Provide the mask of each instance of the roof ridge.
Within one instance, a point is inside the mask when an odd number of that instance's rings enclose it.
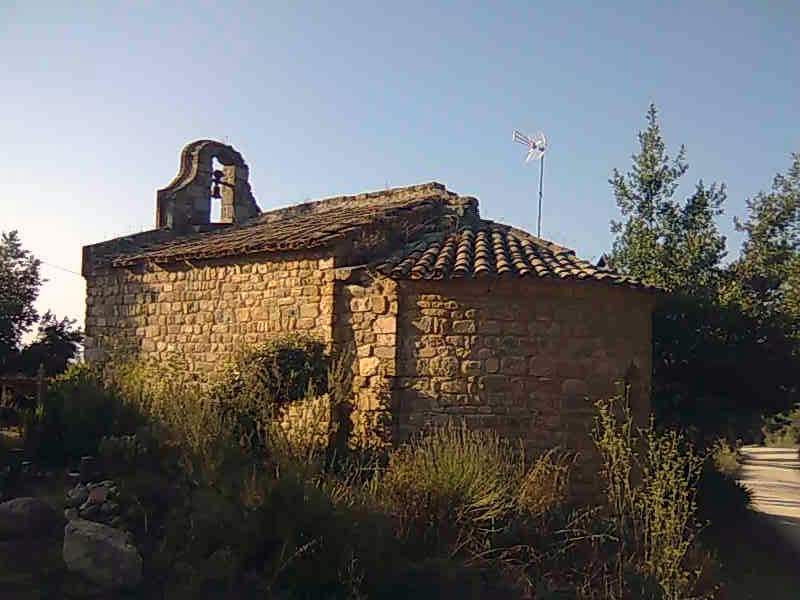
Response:
[[[387,204],[409,204],[439,198],[456,202],[459,198],[458,194],[447,189],[445,185],[438,182],[433,181],[425,183],[347,195],[342,195],[327,197],[265,211],[249,220],[248,223],[268,223],[280,218],[297,216],[314,213],[337,208],[348,208],[374,204],[376,200],[383,200]]]

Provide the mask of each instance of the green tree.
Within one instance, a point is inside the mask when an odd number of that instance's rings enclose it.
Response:
[[[701,179],[697,184],[694,193],[681,203],[675,197],[681,179],[688,169],[683,145],[673,159],[669,156],[660,128],[656,105],[650,104],[647,114],[647,128],[638,134],[639,152],[633,155],[631,170],[624,174],[615,169],[610,180],[617,204],[624,219],[612,222],[611,229],[615,236],[610,261],[611,266],[624,273],[646,282],[663,288],[691,294],[712,293],[720,279],[722,261],[725,255],[725,238],[719,232],[715,218],[721,214],[726,197],[725,184],[706,186]]]
[[[638,134],[639,149],[627,174],[615,170],[610,180],[623,220],[611,224],[616,235],[610,262],[617,270],[668,290],[660,299],[653,319],[654,360],[653,365],[653,406],[660,423],[674,423],[694,430],[698,437],[712,437],[721,433],[747,436],[758,432],[761,415],[785,409],[796,395],[797,361],[792,358],[792,344],[782,320],[758,318],[737,299],[748,298],[739,283],[738,272],[723,265],[727,245],[715,221],[723,211],[727,189],[721,184],[706,185],[701,179],[685,200],[676,198],[680,179],[688,172],[683,146],[673,160],[668,155],[659,124],[657,110],[652,104],[647,113],[647,128]],[[762,263],[773,264],[787,244],[781,236],[762,235],[775,250]],[[773,285],[785,290],[788,280],[782,270]],[[754,251],[765,243],[753,244],[754,257],[769,253]],[[777,186],[785,196],[786,177]],[[765,228],[751,223],[755,232]]]
[[[22,335],[36,322],[38,316],[34,306],[41,284],[40,271],[40,261],[21,245],[17,231],[1,234],[0,241],[0,372],[7,367],[9,363],[16,356]]]
[[[741,302],[749,312],[763,318],[779,316],[784,318],[796,337],[800,332],[800,152],[792,155],[792,163],[786,173],[775,175],[770,193],[761,192],[747,202],[748,216],[744,222],[736,220],[737,229],[746,234],[740,258],[733,266]]]
[[[34,375],[42,364],[46,375],[54,375],[65,371],[69,363],[77,357],[83,338],[83,334],[81,330],[75,327],[75,321],[66,317],[60,320],[48,310],[39,321],[37,339],[22,349],[19,355],[19,370],[30,375]]]

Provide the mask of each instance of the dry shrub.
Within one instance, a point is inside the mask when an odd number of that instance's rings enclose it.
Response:
[[[574,460],[570,455],[557,449],[551,449],[535,459],[523,477],[520,485],[517,502],[520,510],[535,518],[540,518],[549,512],[561,506],[567,499],[570,469]]]
[[[764,437],[764,445],[771,447],[796,447],[800,442],[800,402],[791,409],[783,413],[777,414],[765,419],[762,428],[762,433]]]
[[[643,480],[638,499],[638,516],[641,539],[642,571],[657,580],[667,598],[685,597],[694,589],[694,585],[699,574],[687,559],[690,551],[694,547],[699,528],[697,520],[697,487],[704,461],[678,432],[672,430],[661,433],[655,431],[652,422],[645,432],[645,452],[642,458]]]
[[[601,473],[606,485],[607,505],[618,543],[614,595],[622,598],[631,585],[639,590],[648,589],[655,583],[663,596],[669,598],[686,597],[692,593],[700,574],[688,564],[689,553],[694,549],[698,531],[696,493],[704,461],[680,433],[674,431],[658,432],[651,421],[645,429],[634,428],[627,397],[623,396],[597,403],[598,414],[593,438],[602,460]]]
[[[469,430],[464,425],[450,424],[419,436],[392,452],[378,488],[380,501],[384,508],[397,519],[401,536],[410,536],[435,547],[467,545],[479,540],[485,540],[514,509],[520,474],[520,463],[510,444],[494,432]]]
[[[728,440],[724,438],[720,438],[715,440],[710,449],[710,458],[718,471],[730,477],[735,477],[739,471],[740,467],[740,456],[737,448],[730,444]]]
[[[105,366],[105,375],[108,386],[164,431],[167,436],[183,449],[183,466],[191,475],[212,483],[237,471],[235,463],[260,462],[271,456],[286,456],[302,461],[320,455],[332,437],[331,408],[327,393],[330,363],[321,343],[310,338],[291,336],[238,351],[214,373],[205,376],[193,372],[186,360],[177,354],[168,360],[131,359],[118,355]]]

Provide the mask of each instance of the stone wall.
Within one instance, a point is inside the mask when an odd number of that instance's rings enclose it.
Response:
[[[589,433],[592,423],[594,400],[611,396],[620,389],[614,383],[627,377],[632,385],[632,402],[637,420],[642,423],[648,413],[651,364],[651,320],[652,296],[611,286],[562,282],[483,280],[485,281],[403,282],[399,285],[398,345],[394,420],[400,440],[419,430],[455,418],[464,420],[472,428],[491,428],[508,437],[521,439],[530,452],[562,445],[580,453],[584,464],[593,456]]]
[[[87,270],[86,359],[91,360],[101,358],[104,352],[119,346],[136,349],[143,356],[164,360],[174,353],[182,353],[195,369],[212,370],[235,350],[276,336],[294,332],[308,333],[326,342],[332,341],[333,301],[333,258],[309,253],[293,255],[289,253],[265,258],[242,258],[164,265],[140,265],[132,269],[102,267]]]
[[[618,392],[615,382],[626,379],[631,383],[635,416],[642,423],[649,411],[652,295],[602,284],[533,280],[394,281],[360,268],[335,268],[331,255],[300,253],[162,266],[142,265],[129,269],[102,267],[87,270],[86,358],[93,361],[115,345],[133,346],[143,355],[166,361],[173,352],[182,353],[195,370],[212,370],[237,349],[292,332],[305,332],[348,352],[353,394],[350,438],[371,444],[403,440],[416,431],[457,418],[476,428],[491,428],[508,437],[519,438],[531,452],[561,445],[580,452],[586,465],[593,454],[589,437],[594,412],[592,402]]]
[[[392,441],[392,384],[396,371],[397,324],[398,316],[397,283],[385,277],[373,276],[361,269],[340,269],[337,274],[338,279],[335,292],[335,343],[345,354],[352,371],[352,412],[349,416],[353,426],[352,439],[370,445],[383,445]]]

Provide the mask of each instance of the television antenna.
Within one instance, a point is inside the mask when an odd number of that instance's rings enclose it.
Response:
[[[547,137],[541,132],[537,132],[532,138],[526,135],[517,130],[514,130],[512,136],[513,141],[524,145],[529,149],[525,161],[527,164],[538,159],[540,163],[539,193],[538,204],[537,237],[541,237],[541,224],[542,208],[544,155],[548,147]]]

